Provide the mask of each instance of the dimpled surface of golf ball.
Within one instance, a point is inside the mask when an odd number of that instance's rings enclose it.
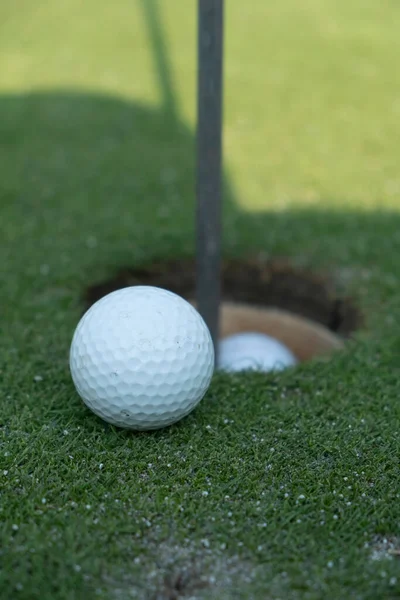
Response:
[[[138,430],[157,429],[172,424],[190,413],[203,397],[209,386],[214,368],[214,350],[209,330],[199,313],[184,299],[164,289],[148,286],[133,286],[113,292],[98,301],[84,314],[75,331],[70,350],[70,371],[77,391],[85,403],[93,412],[106,421],[119,427]]]
[[[244,332],[229,336],[220,341],[219,346],[218,365],[219,369],[230,372],[234,372],[248,370],[255,370],[265,372],[283,369],[296,364],[297,360],[289,349],[276,339],[261,333],[251,332]]]

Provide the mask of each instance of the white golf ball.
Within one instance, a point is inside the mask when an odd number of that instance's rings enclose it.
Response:
[[[280,370],[296,364],[297,360],[290,350],[280,342],[272,337],[260,333],[244,332],[232,335],[221,340],[219,344],[218,367],[222,370],[232,372],[248,370],[254,370],[266,372],[276,370]]]
[[[203,397],[209,386],[214,368],[214,350],[209,330],[198,312],[182,298],[166,290],[149,286],[135,286],[122,289],[109,294],[98,301],[84,314],[75,331],[70,350],[70,371],[77,391],[85,403],[93,412],[106,421],[119,427],[138,430],[156,429],[172,424],[190,413]]]

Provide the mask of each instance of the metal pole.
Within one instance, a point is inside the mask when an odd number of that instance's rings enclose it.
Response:
[[[197,221],[196,242],[197,264],[197,299],[198,309],[208,326],[217,352],[220,296],[221,237],[221,177],[222,155],[222,107],[223,85],[223,0],[198,0],[198,112],[197,135]]]

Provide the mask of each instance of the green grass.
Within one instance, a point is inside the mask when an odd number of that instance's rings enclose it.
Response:
[[[205,399],[188,418],[168,429],[146,435],[117,431],[94,417],[76,396],[68,371],[68,346],[81,313],[84,287],[114,274],[119,267],[147,264],[154,259],[188,256],[194,253],[195,4],[172,0],[158,3],[163,36],[150,35],[140,1],[101,2],[4,0],[0,8],[0,225],[1,337],[0,360],[0,594],[6,598],[53,600],[92,598],[176,598],[170,589],[182,579],[182,597],[229,598],[398,598],[400,563],[385,551],[384,537],[399,548],[399,404],[400,234],[400,140],[399,8],[394,1],[339,0],[273,3],[230,1],[226,3],[224,252],[228,256],[259,253],[289,257],[295,264],[328,271],[342,292],[352,294],[366,314],[366,329],[329,363],[315,361],[279,375],[216,376]]]

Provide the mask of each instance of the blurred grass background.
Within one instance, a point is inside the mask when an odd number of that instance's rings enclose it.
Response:
[[[393,2],[345,2],[310,0],[300,4],[287,0],[283,4],[268,6],[259,0],[245,6],[238,2],[230,2],[226,8],[225,99],[225,142],[226,162],[238,192],[237,202],[244,209],[286,208],[292,204],[317,205],[321,202],[361,208],[397,207],[400,184],[397,169],[400,103],[399,98],[400,76],[395,66],[399,51],[400,14]],[[2,4],[1,87],[3,92],[68,89],[105,94],[157,108],[162,104],[159,76],[154,67],[154,52],[141,3],[121,0],[111,4],[89,0],[84,3],[77,0],[38,2],[4,0]],[[195,122],[196,12],[194,3],[179,3],[174,1],[157,3],[168,55],[164,59],[171,67],[174,99],[180,119],[193,131]]]

